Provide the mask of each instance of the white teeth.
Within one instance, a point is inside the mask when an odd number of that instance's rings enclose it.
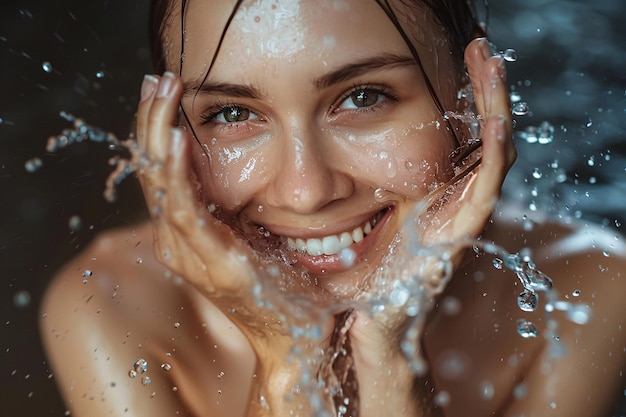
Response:
[[[333,235],[334,236],[328,236],[322,239],[323,250],[324,254],[329,255],[331,255],[339,252],[341,249],[340,241],[338,237]]]
[[[364,239],[364,232],[362,228],[360,227],[358,227],[353,230],[352,235],[353,240],[357,243]]]
[[[312,239],[308,239],[306,242],[306,250],[308,254],[314,256],[318,256],[323,254],[323,247],[321,239],[313,238]]]
[[[347,232],[343,232],[340,236],[340,245],[342,249],[349,247],[354,242],[351,234]]]
[[[307,253],[312,256],[318,256],[323,254],[328,255],[338,254],[343,250],[349,248],[353,243],[357,243],[363,240],[365,236],[371,233],[373,227],[380,219],[381,215],[379,213],[373,221],[368,221],[362,226],[357,227],[351,232],[344,232],[339,235],[332,235],[321,238],[302,239],[300,238],[287,238],[287,245],[290,250],[295,250]]]

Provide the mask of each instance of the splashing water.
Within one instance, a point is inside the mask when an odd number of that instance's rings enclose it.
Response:
[[[276,284],[276,275],[271,266],[275,259],[268,263],[265,281],[253,288],[257,304],[274,311],[296,341],[289,358],[301,364],[301,378],[286,399],[297,395],[309,397],[313,416],[327,415],[348,416],[358,411],[358,392],[349,342],[349,332],[355,309],[373,316],[395,309],[405,315],[408,325],[402,336],[401,349],[411,370],[417,375],[425,375],[428,365],[422,356],[420,344],[427,312],[432,309],[435,296],[441,292],[452,277],[453,269],[450,253],[459,247],[472,248],[479,256],[494,255],[494,268],[509,270],[514,273],[525,289],[517,296],[517,304],[521,311],[532,312],[539,307],[539,292],[544,294],[546,315],[556,310],[565,312],[565,316],[574,323],[583,324],[589,320],[591,309],[585,305],[575,305],[558,299],[552,288],[552,280],[536,268],[530,257],[517,253],[511,254],[495,244],[478,241],[467,241],[424,246],[418,233],[418,219],[428,206],[428,200],[416,204],[414,211],[392,243],[381,267],[368,278],[369,290],[348,301],[339,302],[331,307],[319,308],[315,296],[306,297],[297,291],[289,292],[310,277],[297,274]],[[87,124],[84,120],[62,112],[60,116],[73,123],[73,128],[64,130],[60,135],[51,137],[46,148],[49,152],[55,152],[74,143],[85,141],[107,143],[111,151],[123,151],[126,155],[116,155],[109,161],[115,168],[107,178],[104,196],[107,201],[115,200],[117,186],[132,173],[151,165],[132,136],[123,142],[112,134]],[[468,145],[470,154],[480,147],[479,131],[481,118],[473,113],[458,113],[448,112],[443,117],[457,119],[469,126],[475,141]],[[526,143],[548,144],[552,141],[554,129],[547,121],[537,127],[528,127],[523,133]],[[321,352],[311,348],[321,339],[322,329],[316,323],[322,323],[335,316],[335,327],[330,346]],[[539,331],[532,322],[520,318],[515,326],[521,338],[537,338]],[[376,189],[373,194],[376,201],[383,204],[394,203],[399,196],[384,189]],[[127,374],[133,379],[147,372],[149,364],[142,358],[136,360]],[[512,100],[512,113],[517,116],[528,115],[529,107],[519,96]],[[554,319],[548,318],[546,337],[553,344],[558,326]],[[353,265],[355,253],[348,249],[339,254],[344,265]],[[484,398],[493,397],[493,386],[485,380],[479,389]],[[459,168],[453,182],[464,176],[477,165],[470,164]],[[25,168],[32,173],[41,167],[41,159],[32,158]],[[392,179],[398,171],[394,161],[389,160],[387,176]],[[507,50],[500,54],[508,61],[513,62],[516,58],[515,51]],[[439,393],[436,401],[445,405],[451,400],[446,393]],[[150,378],[144,375],[141,380],[144,385],[150,384]],[[165,363],[160,366],[163,371],[169,371],[171,366]],[[385,160],[390,159],[386,153],[381,153],[378,158]],[[91,271],[86,270],[83,276],[91,276]],[[265,230],[258,230],[265,237]]]
[[[52,136],[47,140],[46,151],[53,153],[73,144],[85,141],[107,143],[110,151],[124,152],[131,156],[116,155],[109,159],[109,164],[115,168],[107,178],[103,196],[109,202],[115,201],[117,197],[117,186],[135,171],[149,165],[144,152],[140,151],[133,136],[121,142],[114,134],[88,124],[82,119],[62,111],[59,115],[69,122],[73,122],[73,128],[64,129],[60,135]],[[42,167],[43,163],[39,157],[34,157],[25,162],[25,169],[29,172],[35,172]]]

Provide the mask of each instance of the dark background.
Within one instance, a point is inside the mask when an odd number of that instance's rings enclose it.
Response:
[[[64,110],[125,139],[135,109],[141,77],[150,69],[147,39],[147,0],[36,0],[4,1],[0,7],[0,267],[0,416],[63,416],[66,409],[60,400],[38,338],[38,306],[46,286],[54,272],[99,231],[121,224],[128,224],[143,216],[143,201],[135,180],[127,180],[120,185],[118,202],[112,204],[103,200],[104,181],[111,168],[106,161],[115,154],[102,144],[79,143],[52,154],[44,151],[48,137],[72,126],[58,114]],[[615,0],[514,0],[492,0],[490,15],[491,36],[498,49],[515,48],[519,61],[509,64],[509,83],[530,104],[531,114],[517,118],[518,129],[547,120],[556,128],[553,143],[545,145],[528,144],[518,136],[520,156],[504,188],[505,198],[564,217],[576,217],[597,222],[619,230],[626,216],[626,151],[623,138],[626,127],[626,27],[626,2]],[[44,162],[42,168],[32,174],[24,170],[25,162],[36,155]],[[67,224],[72,215],[81,217],[82,229],[74,233]],[[536,168],[542,173],[540,180],[532,176]],[[43,67],[49,61],[53,71],[47,73]]]

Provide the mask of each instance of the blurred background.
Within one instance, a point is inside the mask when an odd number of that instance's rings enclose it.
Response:
[[[117,154],[102,143],[78,143],[53,153],[46,151],[47,139],[72,125],[59,115],[62,111],[85,119],[90,124],[125,139],[137,103],[139,87],[143,74],[150,71],[147,37],[147,0],[4,0],[0,5],[0,278],[0,416],[66,416],[40,343],[37,329],[38,307],[46,286],[58,268],[104,229],[134,222],[144,215],[143,200],[135,179],[123,181],[115,204],[103,199],[104,181],[111,169],[108,160]],[[578,218],[620,231],[626,216],[626,57],[626,2],[619,0],[492,0],[489,5],[489,28],[496,50],[516,49],[517,61],[508,64],[513,100],[528,104],[528,112],[518,103],[516,140],[520,156],[505,185],[504,198],[522,204],[530,211],[543,210],[562,218]],[[626,407],[617,400],[615,416],[626,416]]]

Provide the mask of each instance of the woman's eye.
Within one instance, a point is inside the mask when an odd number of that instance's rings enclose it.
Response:
[[[258,119],[256,115],[248,109],[244,107],[236,106],[227,106],[222,108],[216,113],[212,117],[215,122],[224,124],[242,122]]]
[[[341,103],[340,108],[343,109],[360,109],[370,107],[374,105],[379,103],[385,97],[380,91],[372,89],[360,89],[353,92]]]

